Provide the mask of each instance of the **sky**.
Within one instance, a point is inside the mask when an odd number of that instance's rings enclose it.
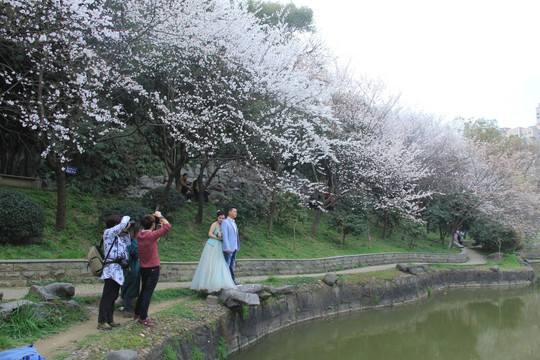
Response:
[[[355,74],[381,79],[392,93],[401,95],[401,104],[414,110],[440,115],[449,120],[456,117],[496,119],[500,127],[524,127],[536,125],[536,108],[540,102],[540,0],[452,0],[291,0],[298,6],[309,6],[314,12],[315,25],[319,34],[342,64],[348,64]]]

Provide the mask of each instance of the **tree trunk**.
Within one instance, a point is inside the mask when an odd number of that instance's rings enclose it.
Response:
[[[344,228],[342,228],[341,235],[341,249],[342,251],[344,247],[345,235]]]
[[[168,175],[168,180],[164,191],[156,207],[155,211],[160,211],[158,210],[162,207],[166,200],[174,179],[174,174],[170,173]]]
[[[62,165],[58,163],[55,165],[55,169],[57,185],[57,202],[56,223],[55,227],[56,231],[63,231],[66,227],[67,192],[66,189],[66,172],[62,169]]]
[[[316,237],[317,237],[318,231],[318,224],[322,216],[323,212],[321,209],[318,209],[312,224],[312,235]]]
[[[181,168],[177,168],[174,172],[175,186],[176,190],[181,191],[182,185],[181,187],[180,181],[179,181],[182,175],[181,174]]]
[[[299,215],[297,215],[294,222],[293,227],[293,252],[296,248],[296,244],[295,246],[296,240],[296,227],[298,223],[299,217]]]
[[[444,233],[443,228],[441,224],[439,224],[439,233],[440,237],[441,245],[444,245]]]
[[[276,205],[275,194],[275,190],[272,191],[270,206],[269,212],[268,227],[269,234],[272,235],[274,219],[276,211]]]
[[[221,167],[221,164],[215,167],[214,171],[209,175],[206,181],[202,181],[203,177],[204,171],[208,166],[208,162],[201,166],[201,167],[198,179],[199,179],[198,184],[199,193],[198,198],[198,210],[195,221],[198,224],[202,223],[203,215],[205,204],[205,193],[211,182],[216,175],[218,171]]]
[[[388,214],[385,210],[384,214],[383,231],[383,239],[386,239],[387,235],[388,223]]]

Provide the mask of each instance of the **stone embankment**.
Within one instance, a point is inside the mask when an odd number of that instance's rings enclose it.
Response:
[[[428,297],[432,291],[451,288],[486,287],[510,287],[531,285],[535,274],[529,267],[522,270],[503,270],[498,272],[487,269],[461,269],[430,271],[416,275],[402,274],[392,280],[379,280],[375,278],[369,281],[338,281],[337,283],[321,281],[317,284],[301,285],[292,293],[273,296],[261,302],[260,306],[236,307],[224,312],[217,319],[205,319],[204,323],[189,329],[186,333],[168,336],[153,348],[144,350],[144,359],[162,359],[165,351],[174,351],[178,359],[190,359],[192,353],[204,353],[206,358],[218,358],[217,353],[226,348],[228,353],[232,353],[258,340],[271,333],[292,325],[313,319],[327,317],[352,311],[374,309],[400,305]]]
[[[364,254],[308,259],[239,259],[236,264],[235,273],[239,277],[263,275],[291,275],[330,272],[380,264],[393,264],[403,262],[442,263],[464,263],[469,257],[465,247],[459,254],[438,254],[406,252],[400,253],[386,253]],[[91,274],[87,266],[87,261],[83,259],[41,259],[39,260],[0,260],[0,287],[27,286],[39,283],[47,283],[57,281],[68,281],[74,283],[89,282],[99,280]],[[190,280],[195,272],[198,262],[161,262],[161,268],[160,281],[165,282]]]

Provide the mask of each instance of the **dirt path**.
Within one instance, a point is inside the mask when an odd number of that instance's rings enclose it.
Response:
[[[97,309],[93,308],[90,312],[90,319],[83,323],[75,325],[63,332],[47,338],[38,340],[34,342],[34,346],[40,354],[43,357],[48,360],[53,359],[54,354],[66,353],[75,347],[74,342],[84,340],[87,336],[100,333],[97,329]],[[187,298],[180,298],[173,300],[160,302],[155,304],[151,304],[149,311],[150,315],[183,302],[187,300]],[[124,318],[121,313],[117,311],[115,314],[115,321],[123,324],[134,320],[131,318]]]

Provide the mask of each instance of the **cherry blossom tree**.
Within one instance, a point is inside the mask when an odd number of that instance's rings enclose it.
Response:
[[[201,160],[201,171],[212,161],[214,172],[229,159],[242,158],[258,166],[275,171],[273,189],[285,187],[280,181],[290,178],[290,173],[282,173],[282,165],[271,167],[267,160],[281,164],[282,158],[290,162],[285,166],[294,171],[295,164],[308,162],[317,151],[313,151],[314,144],[323,144],[315,128],[321,128],[321,121],[332,118],[327,104],[327,84],[318,78],[316,72],[320,70],[320,58],[314,56],[317,46],[294,35],[285,23],[266,25],[245,8],[245,3],[182,1],[167,1],[152,3],[132,1],[125,8],[126,15],[121,18],[139,26],[133,37],[139,43],[133,67],[146,82],[145,88],[153,100],[145,102],[153,106],[148,107],[150,123],[165,132],[170,140],[161,143],[174,143],[183,160],[170,167],[170,172],[177,171],[190,159]],[[151,44],[151,52],[143,44]]]
[[[107,95],[120,88],[124,91],[138,88],[129,79],[118,73],[103,54],[103,44],[107,43],[110,50],[118,40],[119,35],[112,25],[112,17],[102,1],[77,0],[59,1],[21,0],[1,0],[1,18],[0,34],[4,53],[8,49],[15,57],[2,57],[1,63],[2,92],[0,96],[2,116],[15,116],[23,127],[30,129],[38,135],[41,143],[42,155],[55,171],[58,191],[58,202],[56,220],[57,231],[65,228],[66,195],[65,170],[73,154],[84,152],[87,147],[116,131],[122,131],[125,125],[121,117],[123,113],[122,108]]]

